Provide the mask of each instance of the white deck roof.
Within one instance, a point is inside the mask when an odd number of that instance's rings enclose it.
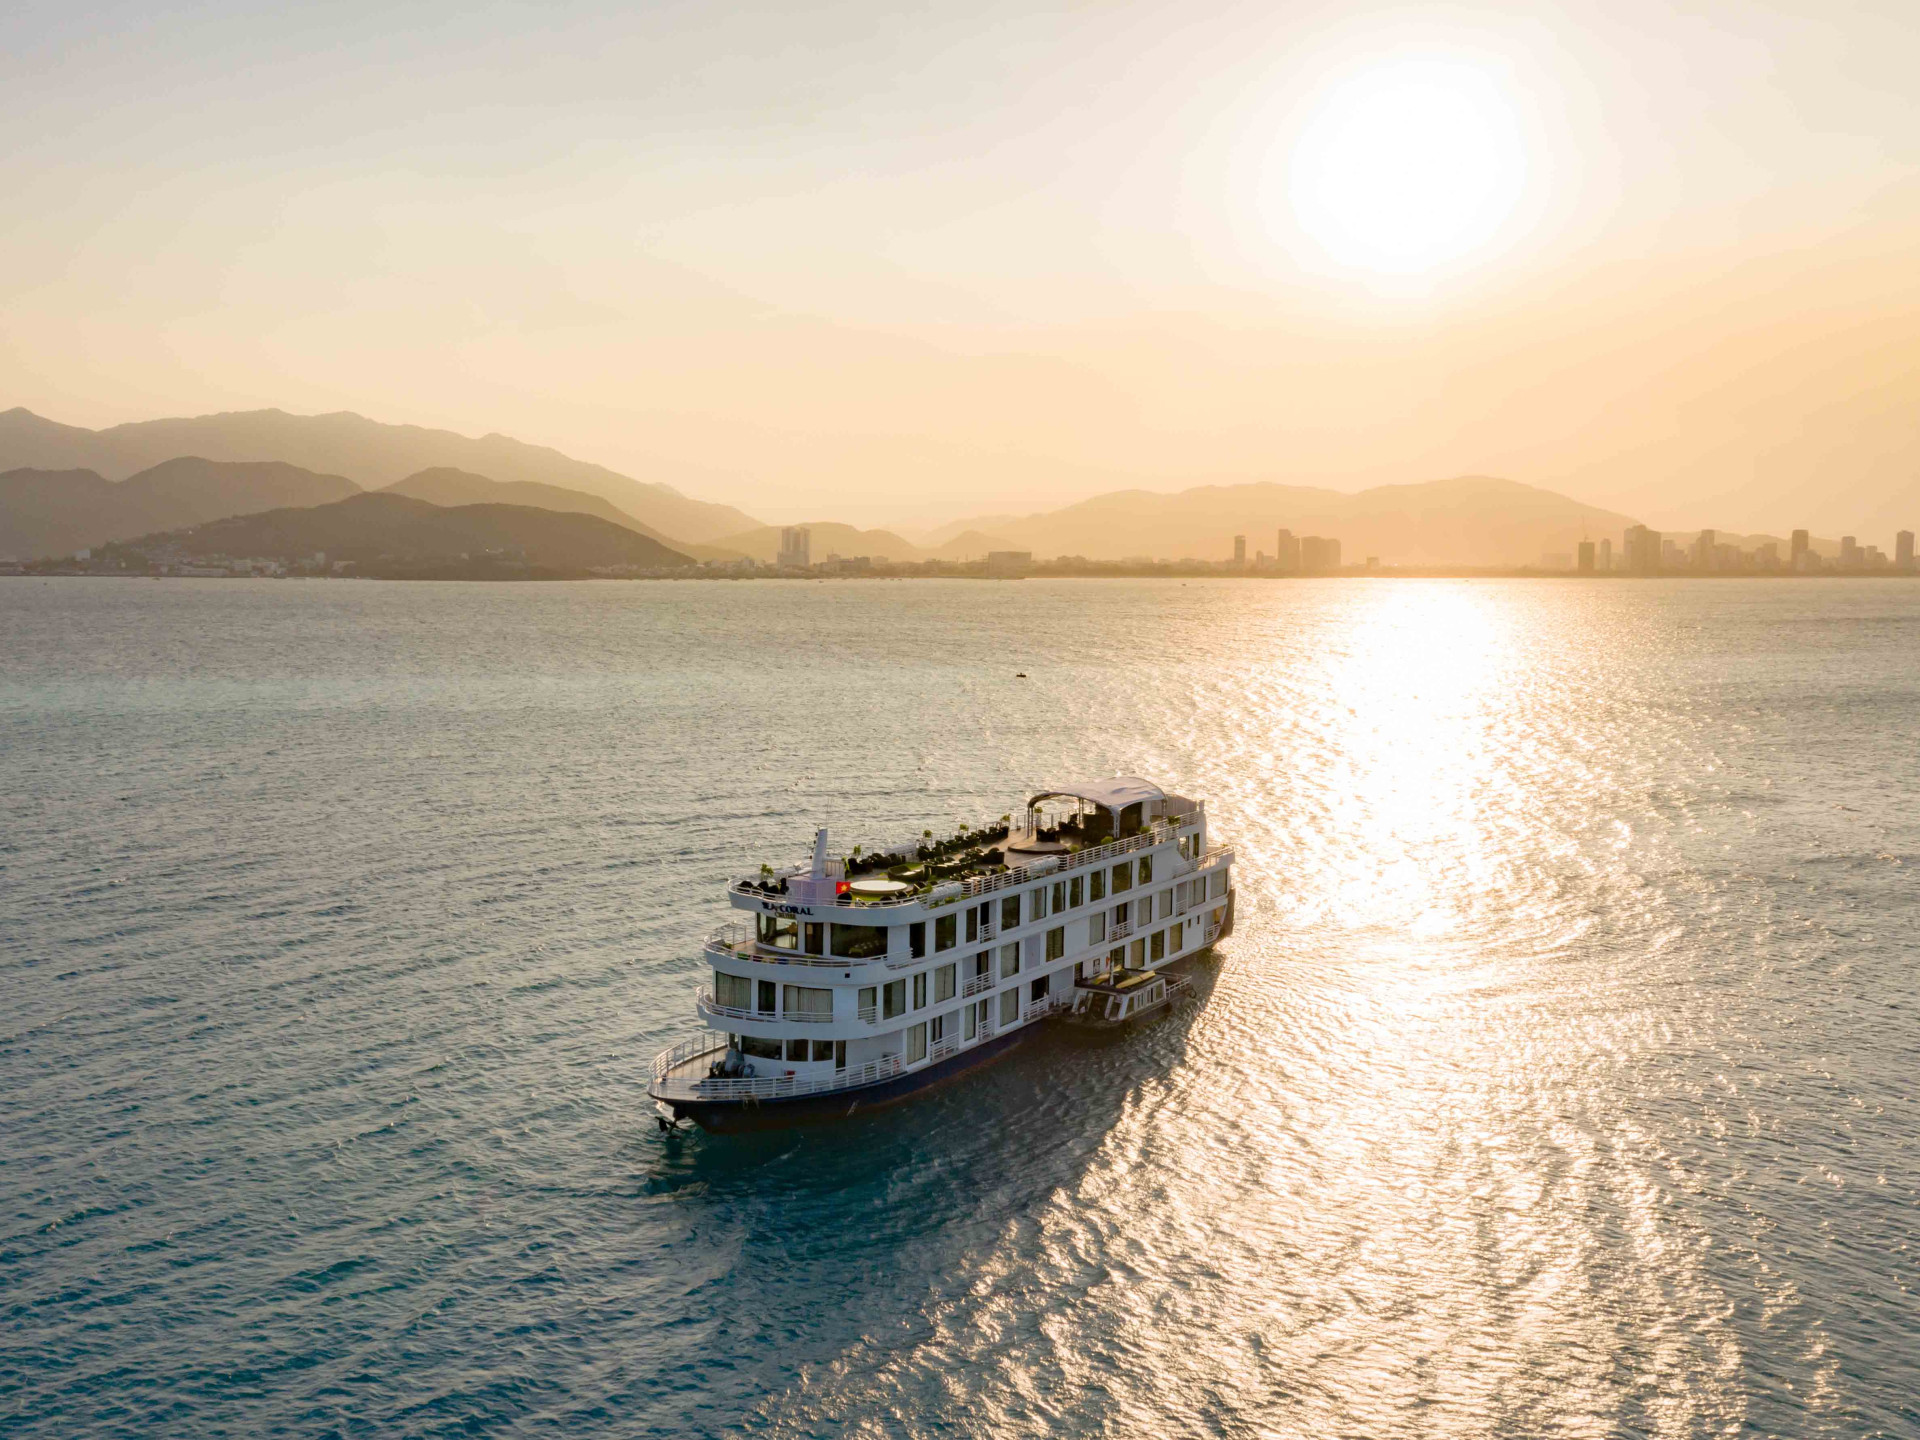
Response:
[[[1165,791],[1141,777],[1116,777],[1042,791],[1032,797],[1028,803],[1029,808],[1047,798],[1077,798],[1116,811],[1138,802],[1165,799]]]

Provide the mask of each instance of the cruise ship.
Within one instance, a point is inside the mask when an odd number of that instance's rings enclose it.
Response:
[[[709,937],[703,954],[711,974],[694,1004],[705,1031],[655,1058],[649,1090],[667,1129],[686,1119],[714,1132],[773,1128],[893,1104],[990,1062],[1074,1006],[1081,989],[1188,960],[1230,932],[1233,918],[1232,849],[1211,843],[1205,805],[1133,776],[1034,793],[1018,815],[939,839],[927,832],[909,846],[835,856],[824,829],[817,832],[810,863],[742,877],[728,886],[730,904],[746,914]]]

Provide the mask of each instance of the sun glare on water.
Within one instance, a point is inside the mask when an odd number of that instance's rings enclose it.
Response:
[[[1452,59],[1410,58],[1378,65],[1355,75],[1325,95],[1285,156],[1280,187],[1292,222],[1343,267],[1389,276],[1419,276],[1492,245],[1513,217],[1527,187],[1528,152],[1517,109],[1494,76],[1475,65]]]

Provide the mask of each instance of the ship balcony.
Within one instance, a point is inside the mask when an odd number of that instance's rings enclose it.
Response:
[[[960,992],[963,998],[984,993],[994,988],[998,981],[993,973],[973,975],[965,981]]]
[[[654,1099],[671,1103],[740,1102],[787,1098],[855,1088],[878,1083],[899,1074],[904,1067],[899,1057],[890,1055],[828,1075],[802,1077],[795,1075],[719,1078],[708,1073],[727,1050],[726,1035],[707,1034],[673,1047],[655,1059],[649,1093]]]
[[[798,950],[758,943],[753,925],[736,922],[721,926],[708,936],[703,948],[709,963],[716,959],[736,960],[762,964],[847,970],[884,961],[884,954],[860,957],[806,954]]]
[[[1110,920],[1107,925],[1106,936],[1108,942],[1123,940],[1131,936],[1134,932],[1134,922],[1129,919],[1118,921]]]
[[[739,1006],[720,1005],[711,990],[703,990],[696,996],[696,1010],[703,1019],[710,1021],[742,1021],[760,1024],[783,1025],[791,1023],[831,1025],[835,1018],[831,1013],[791,1011],[775,1014]]]

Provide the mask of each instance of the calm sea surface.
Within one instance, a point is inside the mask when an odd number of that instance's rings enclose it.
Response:
[[[1435,1436],[1920,1436],[1920,583],[1197,582],[468,585],[0,580],[0,1428],[17,1435]],[[644,1090],[651,1054],[692,1031],[700,950],[732,874],[800,856],[819,822],[850,845],[1000,815],[1047,781],[1140,772],[1210,800],[1217,836],[1238,844],[1239,924],[1202,1006],[1120,1046],[1088,1053],[1045,1040],[923,1102],[824,1128],[747,1139],[658,1135]]]

